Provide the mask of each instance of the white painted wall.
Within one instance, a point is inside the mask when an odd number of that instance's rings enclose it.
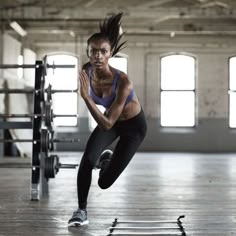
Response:
[[[3,64],[18,64],[18,56],[22,53],[21,43],[7,34],[4,34],[3,39],[4,48],[3,53]],[[24,94],[8,94],[8,107],[4,111],[5,114],[7,112],[17,114],[22,114],[29,113],[29,107],[26,95]],[[17,69],[3,70],[3,80],[5,80],[9,89],[11,88],[24,89],[27,84],[29,80],[32,80],[32,72],[26,73],[27,77],[27,81],[23,78],[19,78],[17,75]],[[14,139],[32,139],[32,130],[28,129],[27,130],[21,129],[12,130],[10,132]],[[16,143],[16,147],[17,146],[22,156],[28,156],[28,157],[32,156],[32,143]],[[34,61],[35,54],[28,51],[27,57],[26,61]],[[23,118],[19,119],[15,118],[9,118],[9,121],[30,121],[30,118]],[[34,75],[33,78],[34,81]],[[0,102],[3,103],[3,101]]]

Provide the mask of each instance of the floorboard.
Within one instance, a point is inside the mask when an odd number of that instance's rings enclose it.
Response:
[[[67,228],[67,221],[77,206],[76,185],[77,170],[71,169],[61,169],[55,179],[50,179],[49,186],[50,190],[49,197],[36,202],[30,200],[30,176],[29,161],[22,159],[14,160],[0,157],[0,236],[44,236],[61,235],[102,236],[108,235],[111,224],[116,217],[119,221],[155,220],[153,221],[166,220],[175,221],[181,215],[185,215],[183,222],[187,235],[206,236],[216,235],[221,236],[229,236],[236,235],[236,154],[204,154],[182,153],[137,153],[127,168],[114,185],[107,190],[101,190],[97,185],[98,171],[94,170],[91,190],[89,195],[88,214],[90,225],[79,228]],[[61,163],[79,163],[82,153],[62,153]],[[169,229],[157,231],[163,235],[180,235],[177,231]],[[171,224],[160,224],[151,226],[165,227],[176,226]],[[114,231],[128,236],[129,230]],[[124,226],[133,226],[131,223]]]

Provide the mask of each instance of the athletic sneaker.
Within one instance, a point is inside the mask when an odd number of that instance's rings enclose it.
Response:
[[[113,153],[111,150],[107,149],[108,150],[104,150],[100,156],[98,162],[96,166],[97,169],[101,169],[104,165],[105,164],[110,161]]]
[[[76,227],[86,225],[90,222],[87,219],[87,211],[85,210],[79,209],[75,211],[74,210],[72,217],[68,222],[68,226]]]

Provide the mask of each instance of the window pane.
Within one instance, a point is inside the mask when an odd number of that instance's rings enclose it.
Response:
[[[24,78],[23,77],[23,68],[18,68],[17,70],[17,74],[20,79]],[[22,55],[19,55],[18,58],[18,65],[22,65],[24,61],[22,60],[24,60]]]
[[[230,93],[229,98],[229,104],[230,102],[229,107],[229,126],[232,128],[236,128],[236,93],[234,92],[232,93]]]
[[[122,71],[127,74],[127,58],[121,57],[113,57],[109,59],[109,64],[113,67],[121,71]]]
[[[231,59],[230,57],[229,64],[229,88],[232,90],[236,90],[236,57],[232,57]]]
[[[89,113],[89,129],[92,131],[97,125],[97,123],[92,116],[90,112]],[[103,113],[105,112],[105,108],[103,106],[99,105],[97,105],[98,109]]]
[[[162,58],[161,61],[161,89],[164,90],[191,90],[195,89],[195,60],[193,57],[182,55],[170,55],[172,56],[167,56]]]
[[[68,64],[75,64],[76,66],[75,68],[58,68],[54,70],[50,69],[48,70],[48,74],[46,78],[46,82],[45,86],[47,87],[49,83],[52,85],[52,89],[72,90],[77,88],[77,63],[78,63],[77,58],[69,55],[53,55],[48,57],[48,64],[61,64],[65,65]],[[77,96],[79,96],[75,93],[54,93],[52,97],[53,103],[53,110],[55,114],[77,114],[77,103],[78,105]],[[54,126],[73,126],[77,125],[77,117],[54,117]]]
[[[194,109],[195,99],[195,95],[193,91],[188,91],[184,92],[180,91],[179,92],[173,91],[164,91],[162,92],[161,93],[161,125],[164,126],[176,126],[191,127],[195,125],[195,114]]]
[[[77,98],[77,94],[75,93],[56,93],[52,95],[53,103],[53,113],[56,114],[77,114],[77,105],[78,103]],[[77,118],[75,117],[55,117],[54,120],[54,125],[57,126],[76,126],[77,124]]]

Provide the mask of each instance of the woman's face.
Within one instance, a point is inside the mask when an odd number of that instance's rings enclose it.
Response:
[[[90,42],[88,46],[88,56],[90,60],[90,63],[97,69],[101,69],[107,66],[108,65],[108,61],[111,56],[111,47],[108,41],[107,41],[103,39],[98,39],[100,40],[95,40]]]

